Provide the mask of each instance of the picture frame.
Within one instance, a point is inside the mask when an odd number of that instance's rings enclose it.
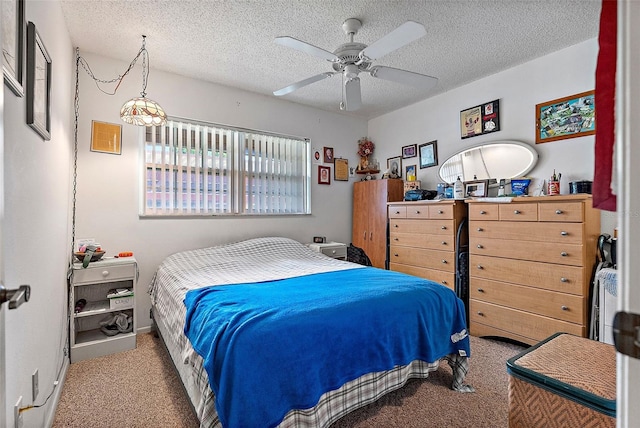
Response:
[[[499,100],[495,100],[460,111],[460,120],[461,138],[463,139],[499,131],[500,130],[499,109]]]
[[[438,165],[437,150],[437,140],[435,140],[430,142],[424,143],[419,146],[420,162],[420,167],[421,169]]]
[[[331,181],[331,174],[330,176],[331,168],[327,166],[318,165],[318,184],[320,184],[329,185]]]
[[[96,152],[120,155],[121,153],[122,125],[96,121],[92,121],[92,122],[92,134],[90,149],[91,151]]]
[[[338,158],[334,158],[334,181],[349,181],[349,168],[348,159]]]
[[[403,159],[415,157],[417,156],[417,144],[413,144],[411,145],[403,146],[402,149],[402,157]]]
[[[464,182],[464,193],[465,197],[487,197],[488,194],[489,180],[478,180],[468,181]]]
[[[388,158],[387,161],[387,169],[389,173],[389,178],[402,178],[402,159],[401,155],[396,157]]]
[[[596,134],[596,128],[595,91],[591,90],[542,103],[536,105],[536,144]]]
[[[23,83],[24,65],[25,23],[25,0],[6,0],[1,2],[0,16],[1,14],[3,32],[2,45],[3,60],[2,65],[4,82],[16,96],[22,97],[24,93]]]
[[[34,23],[30,21],[27,26],[26,99],[27,103],[26,122],[33,129],[45,140],[50,140],[51,120],[50,112],[51,104],[50,99],[51,87],[52,61],[42,41]]]
[[[334,161],[334,149],[331,147],[323,147],[323,157],[324,163],[333,163]]]
[[[416,180],[417,174],[416,166],[415,164],[413,165],[406,165],[405,168],[405,178],[408,182],[410,177],[413,177],[413,180],[410,181],[412,181]]]
[[[314,147],[313,146],[312,151],[312,163],[315,164],[322,164],[323,162],[323,157],[321,149]]]

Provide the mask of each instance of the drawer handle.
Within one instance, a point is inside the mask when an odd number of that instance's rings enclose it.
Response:
[[[370,236],[370,240],[374,239],[372,238],[373,236],[373,232],[371,231],[369,235]]]
[[[399,227],[398,224],[394,224],[394,227],[397,228]],[[366,235],[366,232],[365,233]]]
[[[478,244],[477,247],[478,249],[482,249],[484,247],[480,244]]]
[[[447,260],[443,259],[441,262],[444,264],[447,264]]]
[[[105,270],[103,272],[102,270],[102,275],[103,277],[107,277],[109,275],[109,271]]]
[[[415,213],[417,214],[420,214],[420,211],[418,210],[417,209]]]
[[[395,214],[400,214],[400,212],[398,211],[396,211]]]
[[[567,257],[568,255],[568,253],[566,252],[561,252],[561,256],[563,257]]]
[[[477,268],[482,270],[483,269],[485,268],[481,265],[477,265]]]
[[[479,316],[484,316],[484,313],[480,311],[478,311],[477,314]]]
[[[562,214],[563,212],[562,210],[558,209],[554,212],[557,214]]]
[[[477,291],[481,293],[484,293],[484,289],[480,288],[478,288]]]
[[[394,239],[395,241],[399,241],[399,238],[395,237]]]
[[[568,311],[569,309],[568,307],[563,305],[562,307],[561,305],[561,309],[564,311]]]
[[[480,227],[478,227],[477,230],[478,232],[482,232],[484,229]]]
[[[446,226],[442,226],[441,228],[442,230],[446,230],[448,228]]]
[[[561,277],[560,281],[564,283],[567,283],[568,281],[568,279],[564,277]]]
[[[447,242],[446,241],[442,241],[441,244],[443,245],[447,245]]]
[[[445,285],[448,283],[446,280],[442,280],[441,283]]]
[[[438,210],[438,214],[443,214],[444,212],[442,210]]]
[[[396,257],[399,257],[398,253],[394,253],[395,258]]]
[[[480,212],[481,216],[482,215],[486,214],[486,211],[482,210]]]
[[[332,250],[332,254],[336,254],[336,250]]]
[[[367,241],[366,240],[367,233],[366,230],[364,231],[363,240]],[[396,227],[398,227],[397,224]]]
[[[514,214],[519,215],[517,214],[521,214],[521,211],[517,210],[514,210]]]
[[[564,236],[568,236],[569,233],[565,231],[561,231],[561,235]]]

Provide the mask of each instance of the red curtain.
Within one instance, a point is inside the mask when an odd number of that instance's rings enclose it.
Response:
[[[594,180],[592,188],[593,198],[593,206],[603,210],[616,211],[616,197],[610,188],[613,170],[613,159],[615,136],[615,106],[616,72],[617,0],[602,0],[599,31],[599,50],[596,69],[595,84],[596,125],[595,146],[595,166]]]

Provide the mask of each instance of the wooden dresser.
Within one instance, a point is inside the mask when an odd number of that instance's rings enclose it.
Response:
[[[455,290],[456,260],[456,236],[460,223],[466,216],[467,208],[464,201],[448,200],[436,201],[397,202],[388,204],[389,230],[389,269],[429,279],[443,284],[450,288]],[[466,245],[466,234],[464,234],[462,243]]]
[[[533,345],[557,332],[566,332],[583,337],[587,337],[590,306],[591,273],[596,259],[597,241],[600,231],[600,211],[593,208],[590,195],[563,195],[557,196],[515,198],[509,203],[493,203],[468,200],[469,221],[470,333],[476,336],[497,336],[509,338]]]

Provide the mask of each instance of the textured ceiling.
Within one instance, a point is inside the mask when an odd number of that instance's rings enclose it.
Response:
[[[408,20],[420,22],[427,28],[426,36],[377,60],[374,64],[404,69],[440,78],[435,89],[424,91],[361,74],[362,109],[345,113],[370,119],[546,54],[597,36],[600,7],[600,0],[465,0],[461,1],[439,0],[409,1],[377,0],[338,0],[166,1],[107,1],[63,0],[61,4],[73,44],[82,52],[90,52],[128,62],[137,54],[144,33],[152,68],[272,96],[273,91],[303,79],[332,70],[329,62],[274,43],[274,37],[288,35],[331,52],[349,39],[341,28],[345,19],[353,17],[360,19],[364,25],[353,40],[369,45]],[[297,103],[337,112],[342,95],[341,76],[335,75],[282,97]],[[151,94],[153,86],[153,72],[148,83]]]

